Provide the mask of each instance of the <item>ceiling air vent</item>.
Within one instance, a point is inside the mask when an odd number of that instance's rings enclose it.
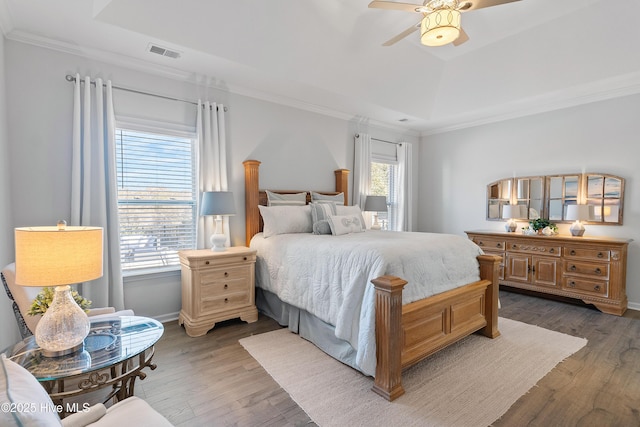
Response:
[[[180,58],[181,54],[181,52],[176,51],[172,50],[153,44],[149,44],[147,50],[152,53],[167,57],[173,58],[175,59]]]

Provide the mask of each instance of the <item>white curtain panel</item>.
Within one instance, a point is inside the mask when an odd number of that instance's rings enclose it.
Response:
[[[199,183],[198,213],[197,228],[197,249],[210,248],[210,236],[216,231],[215,216],[199,216],[202,191],[228,191],[227,155],[224,105],[209,101],[203,102],[198,100],[197,123],[198,140],[197,159]],[[228,217],[224,216],[223,221],[223,231],[227,238],[226,246],[230,246],[230,237]]]
[[[361,133],[355,135],[355,139],[354,143],[355,147],[354,158],[354,163],[353,206],[359,206],[363,211],[367,195],[370,191],[370,174],[371,152],[371,136],[367,134]]]
[[[412,143],[403,142],[397,145],[398,175],[399,179],[398,186],[403,190],[398,192],[399,196],[398,205],[398,220],[397,229],[400,231],[413,231],[413,209],[412,196],[413,192],[412,149]]]
[[[88,76],[81,80],[80,75],[76,74],[74,89],[71,213],[70,225],[100,226],[104,228],[103,276],[82,286],[82,293],[84,297],[91,300],[94,306],[112,306],[119,310],[124,309],[124,294],[120,255],[115,156],[115,118],[114,114],[111,81],[103,83],[102,79],[95,79],[95,86],[91,86],[91,80]]]

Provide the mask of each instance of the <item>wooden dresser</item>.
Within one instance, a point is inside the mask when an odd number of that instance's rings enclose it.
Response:
[[[187,334],[193,337],[205,335],[218,322],[238,317],[247,322],[257,322],[258,315],[255,303],[254,274],[256,251],[245,247],[232,247],[223,252],[214,252],[209,249],[180,251],[182,298],[182,307],[178,321],[180,325],[184,324]]]
[[[595,306],[602,311],[609,314],[622,315],[627,309],[626,285],[627,249],[630,239],[599,237],[575,237],[568,235],[545,236],[493,231],[466,231],[468,237],[488,254],[501,256],[503,260],[500,269],[500,283],[512,287],[578,299]]]

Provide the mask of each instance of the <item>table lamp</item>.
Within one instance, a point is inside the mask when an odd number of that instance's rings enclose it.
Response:
[[[236,213],[233,193],[228,191],[210,191],[202,193],[201,208],[200,215],[216,215],[216,228],[215,233],[211,235],[210,239],[212,251],[226,251],[225,247],[226,237],[223,231],[222,222],[222,216],[234,215]]]
[[[371,227],[372,230],[377,230],[382,229],[378,221],[378,212],[387,212],[387,207],[386,196],[376,196],[368,195],[366,198],[364,210],[370,212],[374,212],[373,223]]]
[[[571,235],[577,237],[584,236],[585,228],[581,221],[585,221],[592,220],[594,215],[594,207],[591,205],[567,205],[566,220],[574,220],[575,222],[571,225],[570,229]]]
[[[504,205],[503,208],[502,218],[508,220],[504,227],[507,232],[515,232],[517,227],[517,223],[516,223],[515,219],[520,217],[520,205],[512,205]]]
[[[82,349],[84,340],[90,329],[90,321],[86,314],[75,301],[71,293],[70,285],[93,280],[103,275],[103,230],[99,227],[89,227],[79,226],[67,227],[65,222],[61,221],[58,226],[26,227],[15,229],[16,285],[38,287],[55,286],[54,299],[36,326],[35,339],[46,357],[55,357],[73,353]]]

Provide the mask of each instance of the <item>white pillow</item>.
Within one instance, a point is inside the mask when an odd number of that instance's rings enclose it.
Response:
[[[7,407],[0,411],[0,426],[19,426],[23,427],[34,426],[61,426],[60,419],[48,394],[33,375],[20,365],[6,358],[3,354],[0,358],[0,402]]]
[[[327,195],[311,191],[311,200],[314,201],[331,201],[344,205],[344,193],[339,193],[335,195]]]
[[[336,215],[353,215],[358,216],[361,220],[362,227],[362,231],[366,230],[366,224],[363,217],[362,212],[359,206],[354,206],[336,205]]]
[[[314,234],[332,234],[332,232],[328,220],[329,216],[336,215],[336,210],[335,203],[330,201],[321,201],[317,202],[310,203],[313,224],[312,226]]]
[[[264,225],[263,230],[263,235],[266,239],[271,236],[279,234],[298,233],[311,233],[313,230],[313,226],[310,206],[272,206],[268,207],[259,205],[259,209],[262,216]]]
[[[305,192],[289,194],[282,194],[276,193],[266,190],[267,197],[268,201],[268,206],[296,205],[306,205],[307,193]]]
[[[362,215],[336,215],[328,217],[328,221],[333,235],[342,235],[346,234],[362,232],[364,231],[363,226]]]

